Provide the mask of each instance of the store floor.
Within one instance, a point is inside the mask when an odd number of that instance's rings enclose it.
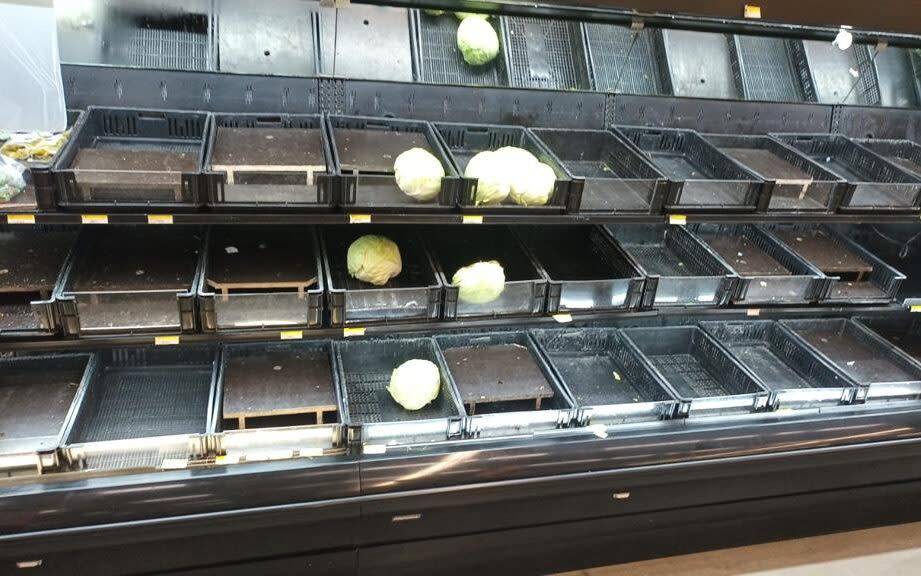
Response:
[[[921,573],[921,522],[743,547],[652,560],[565,573],[557,576],[733,576],[915,576]]]

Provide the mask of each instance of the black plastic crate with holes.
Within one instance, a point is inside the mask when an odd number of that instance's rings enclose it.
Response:
[[[389,211],[431,211],[435,210],[446,211],[455,209],[457,192],[462,182],[430,123],[418,120],[331,115],[327,117],[327,127],[335,170],[339,183],[339,205],[346,210]],[[444,167],[445,173],[438,195],[430,201],[418,202],[400,190],[395,179],[393,165],[399,154],[414,148],[423,148],[435,156]]]
[[[724,212],[754,211],[758,208],[763,181],[721,152],[695,131],[682,129],[653,128],[630,126],[617,126],[612,129],[647,157],[669,181],[669,191],[664,204],[665,209],[672,212],[691,211]]]
[[[921,237],[916,223],[903,223],[882,225],[875,223],[866,223],[837,227],[837,231],[888,265],[898,270],[921,270],[921,252],[918,248]],[[921,275],[906,273],[895,296],[895,300],[911,311],[917,311],[916,306],[921,305]]]
[[[828,281],[821,271],[770,234],[752,224],[698,224],[691,227],[691,231],[708,245],[738,277],[731,301],[735,305],[752,305],[756,304],[783,305],[810,304],[822,297]]]
[[[793,42],[790,46],[807,101],[831,104],[879,105],[881,99],[876,71],[872,61],[871,49],[865,45],[855,44],[848,50],[841,50],[836,46],[824,40],[805,40]],[[851,70],[857,73],[856,78]]]
[[[419,230],[444,288],[443,318],[447,320],[515,316],[536,316],[544,312],[548,286],[547,278],[527,250],[523,247],[511,229],[503,226],[478,226],[469,229],[453,227]],[[454,275],[460,268],[480,262],[496,261],[502,266],[505,277],[504,289],[495,300],[485,303],[466,302],[460,298],[459,288],[451,283]]]
[[[664,29],[657,29],[654,36],[661,68],[669,77],[669,84],[674,95],[682,97],[696,97],[726,99],[736,99],[740,98],[734,77],[731,56],[733,49],[731,36],[725,34],[690,30]]]
[[[730,354],[753,374],[763,386],[771,391],[773,401],[782,409],[806,408],[827,405],[849,404],[857,398],[858,385],[841,374],[776,322],[762,320],[758,321],[701,322],[700,326],[729,350]]]
[[[62,207],[77,209],[93,208],[102,209],[189,209],[197,207],[206,200],[201,188],[201,176],[209,118],[207,113],[163,110],[143,110],[90,107],[71,134],[71,140],[55,161],[52,170],[58,182],[59,203]]]
[[[41,336],[51,336],[61,331],[55,298],[55,289],[63,275],[77,238],[78,229],[40,226],[0,227],[0,321],[0,337]]]
[[[590,88],[584,36],[581,22],[543,18],[523,17],[501,17],[502,38],[501,44],[510,86],[516,87],[569,90]]]
[[[458,203],[465,212],[501,213],[505,212],[528,213],[577,211],[581,200],[579,187],[574,187],[565,172],[552,155],[528,129],[520,126],[494,125],[483,124],[435,123],[434,126],[457,173],[462,175],[462,182],[457,199]],[[552,193],[546,204],[542,206],[521,206],[514,203],[510,196],[499,205],[478,205],[476,199],[478,180],[463,177],[468,163],[477,154],[484,151],[492,151],[508,146],[521,148],[530,152],[542,162],[550,166],[557,176]]]
[[[764,187],[759,197],[758,212],[789,213],[811,212],[816,213],[835,213],[848,189],[847,182],[797,150],[767,136],[726,134],[706,134],[704,138],[728,156],[764,181]]]
[[[889,304],[897,295],[906,276],[849,237],[827,226],[796,224],[776,224],[764,227],[769,233],[825,274],[828,284],[819,301],[825,303],[856,305]]]
[[[60,148],[53,158],[41,160],[37,159],[13,160],[26,167],[23,176],[26,185],[24,190],[7,201],[0,200],[0,208],[9,211],[52,211],[57,209],[57,186],[56,179],[52,171],[55,158],[61,155],[72,140],[73,133],[71,133],[67,141]],[[73,131],[82,117],[83,112],[79,110],[67,110],[67,129]]]
[[[332,155],[321,115],[214,114],[203,174],[207,188],[207,203],[213,209],[266,209],[329,210],[336,202],[337,183],[332,169]]]
[[[712,337],[698,326],[674,326],[668,327],[623,329],[624,341],[639,353],[647,367],[687,408],[681,410],[692,415],[715,415],[754,412],[769,409],[769,391]]]
[[[515,332],[469,333],[439,336],[435,339],[445,361],[452,384],[456,389],[466,414],[466,434],[471,437],[497,437],[527,434],[569,426],[575,414],[571,393],[557,378],[527,331]]]
[[[432,338],[388,338],[356,341],[342,341],[334,343],[336,368],[341,385],[343,404],[343,421],[347,423],[350,444],[373,445],[423,443],[461,437],[463,430],[464,410],[450,377],[443,356]],[[409,360],[426,360],[435,364],[440,371],[440,391],[433,401],[417,410],[407,410],[397,403],[387,390],[394,370]]]
[[[555,374],[571,393],[578,412],[577,421],[582,427],[593,424],[617,424],[668,419],[677,415],[680,403],[646,368],[634,348],[625,345],[618,330],[610,328],[590,328],[538,330],[530,332],[542,355],[546,357]]]
[[[885,316],[864,316],[856,318],[857,321],[885,339],[893,345],[921,363],[921,318],[916,315],[905,315],[895,316],[887,315]]]
[[[881,336],[855,320],[842,318],[822,319],[782,320],[781,324],[797,339],[833,366],[839,372],[863,388],[857,395],[869,401],[916,400],[921,396],[921,364]]]
[[[839,208],[839,212],[917,212],[921,201],[921,178],[892,163],[849,138],[841,135],[817,134],[775,134],[774,137],[799,151],[842,179],[847,181],[849,185]]]
[[[585,22],[584,27],[593,90],[640,95],[657,95],[670,93],[670,81],[667,77],[667,71],[661,70],[660,59],[656,55],[655,31],[649,28],[635,30],[626,26],[589,22]]]
[[[807,99],[798,70],[794,45],[798,41],[789,39],[746,35],[733,35],[730,53],[734,76],[739,93],[743,99],[779,102],[801,102]]]
[[[675,306],[720,306],[728,304],[733,293],[737,277],[723,262],[712,249],[681,226],[659,225],[618,225],[610,227],[609,231],[619,246],[629,257],[634,265],[645,278],[642,308],[647,309]]]
[[[423,10],[412,10],[410,16],[414,67],[417,81],[444,84],[494,86],[507,86],[500,26],[497,18],[488,18],[488,22],[495,29],[500,41],[500,54],[491,62],[478,66],[467,64],[457,46],[457,30],[460,22],[452,12],[445,12],[438,16],[429,15]]]
[[[98,360],[83,394],[77,401],[79,406],[65,434],[65,459],[71,467],[82,469],[148,469],[186,467],[190,461],[203,459],[209,451],[204,436],[215,431],[219,412],[215,407],[220,365],[220,348],[209,345],[187,345],[179,347],[140,347],[107,349],[98,353]]]
[[[903,139],[879,139],[865,138],[863,139],[854,139],[854,141],[890,162],[909,172],[916,177],[921,178],[921,146],[914,141]]]
[[[443,286],[429,254],[417,230],[407,226],[371,226],[325,227],[320,230],[320,238],[327,292],[327,301],[331,326],[392,322],[421,322],[438,320],[440,316]],[[348,273],[347,254],[349,245],[363,235],[381,235],[395,242],[400,250],[402,266],[400,273],[382,286],[373,285],[354,278]]]
[[[545,229],[531,226],[515,227],[515,232],[549,280],[549,291],[547,301],[547,312],[551,314],[587,312],[607,310],[631,310],[639,307],[642,300],[645,279],[631,259],[617,244],[603,228],[583,225],[554,227],[552,234]]]
[[[324,276],[320,249],[315,230],[311,227],[273,226],[258,227],[238,226],[216,226],[208,229],[201,274],[198,279],[197,292],[203,331],[228,331],[270,328],[287,329],[320,327],[323,319]]]
[[[530,130],[549,151],[572,180],[571,195],[580,197],[579,212],[607,212],[619,214],[660,214],[668,190],[668,181],[644,156],[612,132],[603,130],[591,130],[535,128]]]

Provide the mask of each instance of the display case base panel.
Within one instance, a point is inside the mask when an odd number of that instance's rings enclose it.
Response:
[[[101,378],[92,385],[85,399],[85,403],[70,439],[71,443],[78,443],[200,433],[205,433],[212,376],[211,367],[178,366],[159,366],[155,368],[107,368]]]
[[[224,372],[223,413],[224,429],[242,429],[266,427],[296,423],[305,425],[334,423],[338,420],[336,396],[331,377],[329,355],[325,350],[287,350],[267,351],[261,355],[248,355],[234,357],[226,361]]]
[[[484,346],[462,346],[445,350],[444,354],[448,367],[455,381],[463,403],[468,409],[470,415],[478,413],[501,412],[528,407],[540,410],[542,401],[554,397],[554,390],[532,357],[529,349],[516,343]]]

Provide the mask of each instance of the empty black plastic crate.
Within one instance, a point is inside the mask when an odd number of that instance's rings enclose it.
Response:
[[[430,123],[419,120],[332,115],[327,117],[331,151],[339,184],[339,204],[346,210],[401,210],[450,210],[455,207],[457,191],[461,182]],[[428,201],[420,203],[399,189],[393,171],[394,162],[400,154],[413,148],[423,148],[435,156],[444,167],[445,173],[438,196]]]
[[[434,126],[443,143],[456,172],[462,176],[463,184],[456,199],[464,212],[519,212],[523,213],[577,211],[580,201],[578,191],[571,190],[571,183],[565,171],[534,135],[524,127],[503,125],[446,123],[435,123]],[[478,153],[511,146],[525,149],[552,168],[557,176],[552,193],[546,204],[542,206],[522,206],[515,204],[510,195],[499,205],[478,205],[476,199],[478,180],[463,177],[468,163]]]
[[[572,180],[572,189],[580,192],[581,201],[578,210],[582,212],[607,212],[619,214],[660,214],[668,189],[668,181],[645,157],[612,132],[603,130],[591,130],[536,128],[530,131],[545,145]]]
[[[304,209],[309,208],[328,209],[335,203],[336,183],[332,168],[332,156],[321,115],[309,115],[215,114],[213,120],[205,166],[209,205],[215,208],[248,209],[268,208],[277,209],[291,208]]]
[[[548,289],[547,279],[534,261],[529,252],[522,247],[517,237],[510,229],[503,226],[478,226],[471,228],[450,227],[439,229],[429,228],[420,231],[433,261],[440,280],[445,286],[443,313],[444,319],[464,319],[478,317],[523,316],[539,315],[543,313]],[[505,276],[504,289],[495,301],[484,303],[465,302],[460,298],[458,287],[451,284],[454,274],[461,268],[479,262],[497,261],[503,268]]]
[[[856,320],[884,338],[889,342],[916,360],[921,362],[921,318],[903,315],[895,316],[888,315],[877,317],[860,317]]]
[[[209,229],[204,251],[205,257],[197,288],[203,329],[207,331],[264,328],[318,327],[322,324],[324,281],[320,250],[314,229],[309,227],[268,226],[264,227],[220,226]]]
[[[839,210],[843,212],[917,211],[921,200],[921,178],[892,163],[845,136],[824,134],[776,134],[775,137],[798,150],[849,183],[849,187],[842,200]]]
[[[771,321],[736,321],[730,322],[701,322],[700,326],[718,341],[770,391],[779,408],[791,409],[825,405],[848,404],[854,400],[858,391],[857,384],[842,375],[778,323]]]
[[[897,165],[917,177],[921,178],[921,145],[910,140],[900,139],[855,139],[855,141],[890,162]]]
[[[320,229],[320,236],[325,278],[327,283],[327,301],[331,326],[387,322],[414,321],[420,322],[437,320],[440,316],[442,293],[442,285],[429,255],[418,232],[412,228],[393,226],[357,226],[339,227],[331,226]],[[362,235],[383,235],[398,245],[401,254],[402,268],[400,274],[382,286],[377,286],[355,279],[347,271],[347,253],[350,245]]]
[[[724,134],[711,134],[703,136],[718,149],[764,181],[764,187],[760,195],[758,212],[801,212],[832,213],[836,211],[848,189],[847,182],[795,149],[767,136]]]
[[[516,87],[569,90],[574,89],[588,89],[590,85],[588,74],[585,45],[581,22],[554,19],[530,17],[500,17],[502,32],[501,46],[510,85]]]
[[[66,207],[83,208],[185,208],[194,207],[206,201],[200,185],[208,122],[207,113],[161,110],[142,110],[90,107],[75,128],[70,142],[54,162],[53,171],[56,175],[60,195],[59,204]]]
[[[807,100],[799,73],[800,67],[796,59],[801,56],[794,45],[798,40],[763,36],[741,35],[733,35],[733,48],[730,52],[736,83],[742,98],[749,100],[757,100],[783,102],[799,102]]]
[[[711,336],[698,326],[673,326],[653,328],[630,328],[622,331],[626,341],[638,350],[647,366],[675,397],[689,406],[688,411],[690,415],[703,415],[753,412],[768,408],[769,392]]]
[[[492,62],[477,66],[467,64],[457,46],[457,31],[460,21],[452,12],[446,12],[437,16],[428,14],[423,10],[411,10],[410,15],[412,32],[414,66],[416,78],[418,81],[445,84],[499,86],[507,85],[505,70],[504,48],[501,43],[501,31],[498,19],[492,17],[487,20],[495,30],[500,40],[500,53]]]
[[[611,424],[667,419],[677,415],[679,402],[646,367],[634,348],[625,344],[618,330],[607,328],[586,328],[579,329],[532,330],[532,335],[542,353],[548,360],[556,375],[571,393],[578,411],[577,419],[580,425]]]
[[[758,206],[760,193],[763,182],[753,173],[743,168],[693,130],[619,126],[614,128],[617,134],[630,142],[651,160],[656,167],[669,181],[669,192],[665,202],[665,209],[671,211],[754,211]]]
[[[654,37],[655,31],[649,28],[635,30],[626,26],[587,22],[583,24],[585,33],[593,89],[600,91],[644,95],[670,94],[670,84],[666,71],[662,70]]]
[[[824,295],[827,279],[823,273],[776,238],[751,224],[700,224],[692,226],[691,231],[703,240],[739,278],[732,296],[732,303],[741,305],[762,304],[806,304],[814,302]]]
[[[825,40],[805,40],[792,42],[791,47],[807,100],[820,103],[839,104],[878,105],[881,99],[875,66],[868,46],[855,43],[849,50],[841,50],[835,45]],[[852,71],[858,72],[856,78]]]
[[[547,313],[570,312],[585,312],[618,309],[634,309],[641,305],[645,278],[630,258],[617,244],[603,228],[583,225],[554,227],[551,234],[546,228],[532,227],[516,227],[515,231],[525,246],[534,256],[538,265],[550,281],[547,308]]]
[[[616,225],[609,228],[617,243],[630,258],[637,269],[646,278],[642,306],[646,309],[673,306],[720,306],[729,303],[737,277],[708,246],[681,226],[657,225]]]

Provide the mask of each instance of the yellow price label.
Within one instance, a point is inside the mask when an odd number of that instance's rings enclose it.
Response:
[[[35,215],[31,214],[7,214],[7,224],[35,224],[36,220]]]
[[[921,312],[921,305],[911,305],[910,308],[910,312],[912,313],[916,313]]]
[[[482,224],[484,221],[484,216],[480,215],[462,215],[462,224]]]
[[[167,214],[149,214],[147,217],[148,224],[155,225],[169,225],[174,223],[173,215]]]
[[[760,309],[747,309],[746,314],[747,316],[751,317],[755,317],[760,316]]]
[[[343,329],[343,336],[346,337],[360,336],[364,336],[366,332],[366,328],[362,327],[347,327]]]
[[[302,339],[304,335],[302,330],[290,330],[286,331],[280,331],[280,340],[297,340]]]
[[[84,224],[108,224],[108,216],[104,214],[82,214],[81,217],[81,222]]]
[[[745,4],[744,7],[744,18],[751,19],[758,19],[762,18],[761,7],[758,5]]]
[[[687,215],[673,214],[669,216],[669,224],[674,225],[682,225],[682,226],[687,224]]]
[[[561,323],[570,323],[573,319],[571,314],[567,313],[560,313],[552,315],[552,317],[556,322]]]
[[[369,214],[349,214],[349,223],[352,224],[371,223],[373,217]]]
[[[180,336],[176,335],[169,335],[167,336],[156,336],[154,342],[156,346],[160,346],[177,345],[180,343]]]

